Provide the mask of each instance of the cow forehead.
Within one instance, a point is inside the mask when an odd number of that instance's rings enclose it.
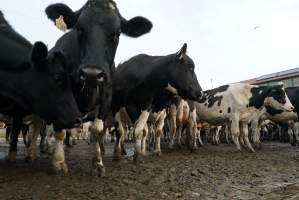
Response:
[[[87,7],[92,8],[98,8],[107,9],[116,10],[117,8],[116,3],[114,1],[110,0],[89,0],[87,4]]]

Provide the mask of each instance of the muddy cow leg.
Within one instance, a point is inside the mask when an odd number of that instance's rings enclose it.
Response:
[[[294,127],[294,131],[295,141],[295,145],[299,145],[299,123],[297,122],[295,122]]]
[[[143,132],[143,135],[141,143],[142,147],[141,145],[141,153],[144,157],[146,155],[147,139],[149,131],[148,125],[146,124],[145,124]]]
[[[101,176],[105,176],[105,169],[102,158],[100,143],[100,141],[104,134],[104,125],[103,121],[99,119],[95,119],[95,120],[90,128],[90,130],[91,146],[93,151],[92,166],[92,175]]]
[[[239,126],[239,119],[238,117],[234,117],[236,118],[232,119],[231,124],[231,132],[233,141],[238,151],[241,151],[241,148],[239,140],[240,131]]]
[[[289,137],[289,141],[291,145],[295,145],[294,139],[293,134],[294,136],[294,129],[295,125],[293,121],[289,121],[288,124],[288,132],[287,130]]]
[[[66,163],[65,161],[64,144],[65,134],[65,130],[61,130],[59,131],[55,131],[54,137],[55,137],[54,153],[52,161],[52,163],[54,170],[58,172],[61,171],[65,173],[69,172],[68,171],[68,168]]]
[[[116,141],[114,151],[114,157],[115,159],[119,159],[121,158],[122,150],[122,140],[124,140],[124,137],[125,131],[122,123],[120,111],[116,113],[115,117],[116,123],[117,121],[117,126],[115,131],[116,135]]]
[[[8,156],[8,161],[13,162],[17,161],[16,160],[17,150],[18,137],[21,130],[22,122],[22,118],[18,116],[14,117],[13,116],[12,122],[12,126],[11,137]]]
[[[252,146],[249,140],[248,133],[248,123],[246,122],[241,122],[242,126],[241,124],[242,131],[243,139],[245,143],[247,148],[248,148],[250,152],[255,152],[255,151]]]
[[[149,112],[147,111],[142,111],[136,123],[134,132],[135,140],[135,144],[134,161],[137,162],[138,162],[140,155],[142,155],[142,149],[141,151],[142,145],[143,131],[146,124],[149,116]]]
[[[34,116],[33,123],[33,131],[31,139],[30,145],[27,151],[27,155],[26,160],[30,160],[32,161],[36,159],[36,155],[37,141],[39,135],[42,127],[42,124],[43,120],[37,116]]]
[[[158,156],[162,155],[161,154],[161,135],[163,134],[163,130],[166,116],[166,111],[164,108],[163,110],[159,112],[158,117],[159,115],[157,122],[155,134],[155,141],[154,154]]]
[[[176,107],[175,105],[171,105],[170,110],[170,121],[169,119],[170,125],[170,134],[169,132],[170,137],[169,148],[172,149],[174,144],[175,139],[177,130],[176,120],[177,114]]]

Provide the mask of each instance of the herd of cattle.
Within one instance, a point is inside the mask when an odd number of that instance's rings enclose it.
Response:
[[[260,146],[260,129],[264,130],[272,123],[288,123],[290,138],[295,143],[299,142],[297,123],[299,107],[299,88],[285,88],[281,85],[273,86],[257,86],[241,83],[226,85],[207,91],[202,91],[194,71],[195,64],[187,54],[187,43],[177,52],[164,56],[152,56],[140,54],[115,67],[114,60],[121,33],[131,37],[138,37],[151,31],[152,23],[147,19],[141,16],[127,20],[121,15],[115,2],[111,0],[88,0],[81,9],[74,11],[65,4],[51,4],[46,9],[46,13],[59,29],[69,30],[59,39],[50,51],[42,41],[32,44],[13,29],[0,10],[0,105],[1,121],[8,125],[10,134],[8,159],[13,162],[16,158],[18,138],[20,132],[25,132],[23,124],[31,121],[33,128],[30,144],[28,148],[28,158],[34,160],[36,153],[37,139],[47,123],[47,129],[53,127],[55,141],[52,164],[57,171],[67,171],[64,154],[64,141],[66,134],[66,129],[73,130],[89,122],[90,141],[93,153],[92,164],[92,173],[96,175],[104,175],[105,169],[102,158],[106,131],[114,129],[116,137],[114,155],[119,157],[126,153],[125,144],[126,135],[134,138],[135,146],[134,160],[138,161],[139,157],[145,154],[149,141],[154,143],[154,154],[161,155],[161,137],[167,138],[168,147],[187,145],[191,150],[195,150],[198,144],[202,145],[202,130],[214,130],[213,141],[219,144],[219,132],[223,131],[227,140],[231,139],[239,151],[242,146],[252,152],[255,151],[250,142]]]

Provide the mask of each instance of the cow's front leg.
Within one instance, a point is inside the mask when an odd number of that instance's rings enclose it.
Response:
[[[116,113],[115,118],[115,119],[117,123],[116,132],[115,130],[116,136],[116,141],[114,151],[114,158],[117,160],[121,158],[122,152],[122,148],[124,148],[123,142],[124,140],[125,131],[122,123],[121,116],[121,111],[120,111]]]
[[[146,124],[143,131],[143,134],[141,146],[141,153],[144,157],[146,154],[147,140],[148,135],[149,131],[148,125]]]
[[[156,127],[155,136],[155,141],[154,154],[158,156],[162,155],[161,154],[161,136],[163,133],[164,124],[166,116],[166,111],[164,108],[158,115],[158,119]]]
[[[66,162],[65,163],[64,145],[65,134],[65,130],[61,130],[59,131],[55,131],[54,137],[55,137],[54,153],[52,161],[52,163],[54,170],[58,172],[61,171],[65,173],[69,172],[68,171],[68,168]]]
[[[175,139],[177,130],[176,121],[177,114],[176,107],[175,105],[171,105],[170,110],[170,121],[169,119],[170,127],[170,137],[169,148],[172,149],[174,144]]]
[[[134,158],[135,162],[138,162],[140,155],[142,155],[142,145],[143,131],[146,124],[149,116],[149,112],[147,111],[142,111],[142,112],[139,117],[136,123],[134,132],[135,140],[135,147]]]
[[[17,153],[17,149],[18,137],[21,130],[22,122],[22,118],[18,117],[13,117],[12,123],[12,127],[10,143],[8,156],[7,160],[11,162],[15,162],[16,160]]]
[[[100,143],[102,136],[104,128],[104,126],[103,121],[99,119],[95,119],[95,120],[90,128],[90,136],[91,146],[93,151],[92,166],[92,175],[97,176],[105,176],[105,166],[104,168],[102,157]]]
[[[294,127],[294,131],[295,141],[295,145],[299,145],[299,123],[297,122],[295,122]]]
[[[27,150],[27,155],[25,159],[28,161],[32,161],[36,159],[37,152],[36,154],[37,143],[37,140],[41,130],[43,124],[43,120],[37,116],[34,116],[33,123],[33,131],[29,148]]]

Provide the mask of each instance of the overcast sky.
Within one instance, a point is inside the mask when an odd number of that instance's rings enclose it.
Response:
[[[229,83],[252,78],[262,75],[292,68],[299,67],[299,0],[169,0],[116,0],[119,9],[123,16],[129,19],[137,15],[141,15],[151,20],[154,26],[151,33],[137,39],[133,39],[122,36],[120,42],[116,57],[116,64],[140,53],[146,53],[152,55],[164,55],[176,52],[185,41],[188,45],[188,52],[196,65],[196,73],[201,86],[205,89]],[[49,3],[64,2],[74,9],[80,8],[87,0],[66,0],[62,1],[50,0],[32,0],[28,1],[12,0],[6,1],[2,0],[1,8],[6,17],[16,30],[32,42],[39,40],[44,41],[50,48],[63,33],[56,29],[52,22],[48,20],[44,13],[45,8]]]

